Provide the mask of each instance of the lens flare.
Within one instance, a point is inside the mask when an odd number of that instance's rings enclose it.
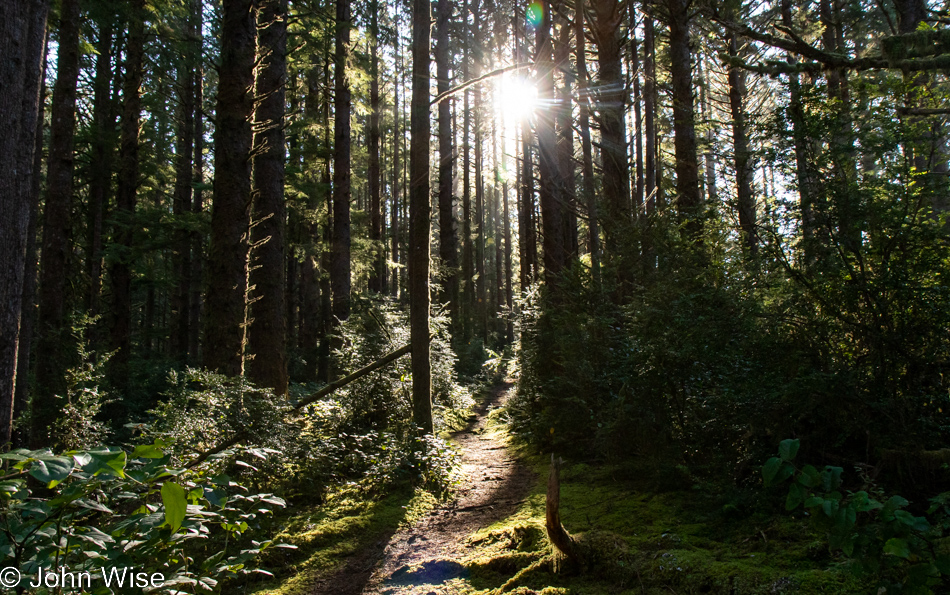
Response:
[[[507,119],[519,120],[532,114],[537,105],[538,93],[536,86],[521,76],[502,78],[499,83],[496,99],[500,113]]]
[[[526,16],[528,23],[536,27],[541,25],[543,18],[544,10],[543,5],[539,2],[533,2],[526,8]]]

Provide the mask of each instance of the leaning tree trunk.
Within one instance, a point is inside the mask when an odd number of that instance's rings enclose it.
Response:
[[[410,325],[413,415],[414,424],[423,435],[433,433],[429,350],[429,259],[430,255],[429,149],[430,124],[429,117],[430,0],[413,0],[413,78],[411,108],[410,185],[410,256],[409,260],[410,304]]]
[[[51,110],[51,134],[47,170],[47,192],[44,212],[39,291],[38,352],[44,355],[37,360],[36,375],[36,388],[32,405],[32,418],[31,444],[36,448],[47,445],[48,429],[58,416],[56,395],[65,396],[66,384],[67,352],[65,348],[68,340],[65,327],[65,300],[71,212],[72,206],[74,171],[74,139],[76,120],[77,83],[80,69],[79,53],[80,9],[79,0],[63,0],[60,10],[57,69],[57,76],[53,92]]]
[[[256,94],[258,102],[255,119],[254,180],[253,203],[254,215],[252,260],[254,267],[250,272],[250,284],[255,290],[255,301],[251,304],[248,337],[250,351],[253,355],[248,367],[249,378],[258,385],[272,389],[276,395],[286,395],[288,382],[286,346],[287,342],[287,324],[285,302],[285,257],[286,213],[284,201],[284,124],[287,34],[287,0],[260,0],[258,47],[261,55],[257,71]]]
[[[23,280],[33,183],[35,142],[44,41],[46,37],[46,21],[49,5],[45,0],[7,0],[0,5],[0,87],[3,91],[0,95],[0,447],[8,444],[11,440],[19,331],[21,315]]]
[[[256,31],[252,0],[230,0],[224,3],[221,43],[222,58],[220,66],[215,135],[214,193],[212,211],[210,252],[208,262],[208,288],[206,300],[206,338],[204,348],[204,363],[206,367],[230,376],[243,374],[246,309],[248,236],[251,200],[251,162],[253,99],[253,75]]]

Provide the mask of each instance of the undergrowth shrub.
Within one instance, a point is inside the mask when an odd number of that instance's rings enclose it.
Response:
[[[200,593],[218,590],[219,580],[260,571],[251,563],[263,550],[279,545],[269,540],[251,541],[250,535],[261,528],[261,520],[285,502],[269,493],[251,493],[224,474],[214,473],[214,460],[188,467],[175,465],[167,444],[160,441],[126,450],[107,447],[61,452],[16,450],[0,455],[10,471],[0,482],[0,555],[21,573],[21,589],[42,569],[54,574],[61,568],[70,573],[90,572],[91,581],[82,585],[97,595],[142,593],[141,578],[161,574],[155,586],[162,592]],[[63,593],[62,584],[29,591],[38,594]],[[3,587],[11,587],[11,573],[5,571]],[[120,585],[114,572],[125,568]],[[111,587],[105,584],[105,574],[111,578]],[[133,585],[129,572],[138,575]],[[221,455],[237,455],[236,450]]]
[[[843,468],[829,465],[820,471],[811,465],[796,466],[795,461],[801,442],[796,439],[786,439],[780,443],[778,456],[770,458],[762,469],[763,483],[766,488],[790,482],[784,504],[787,511],[805,510],[814,524],[827,535],[829,551],[843,557],[845,565],[854,575],[877,578],[881,592],[927,594],[943,592],[950,574],[950,549],[945,538],[950,527],[950,491],[930,499],[930,507],[918,517],[909,510],[910,501],[898,495],[887,496],[884,491],[865,478],[860,490],[853,491],[844,489]]]
[[[166,440],[175,447],[175,455],[183,461],[239,435],[240,443],[255,445],[266,458],[242,461],[235,469],[233,461],[221,460],[222,469],[255,485],[277,485],[290,496],[306,494],[309,499],[319,499],[332,487],[356,482],[371,494],[382,494],[396,483],[409,482],[439,491],[447,490],[454,481],[451,471],[458,456],[440,436],[419,439],[412,425],[410,357],[405,356],[385,367],[360,378],[295,413],[293,405],[321,388],[317,383],[291,385],[289,399],[278,399],[268,390],[258,388],[245,380],[191,369],[170,374],[166,400],[151,411],[152,419],[136,427],[150,438]],[[340,377],[369,365],[409,342],[408,319],[391,303],[354,298],[351,316],[340,325],[336,356]],[[443,317],[435,316],[432,325],[436,335],[431,344],[433,413],[436,433],[455,428],[473,402],[469,391],[455,380],[455,360]]]

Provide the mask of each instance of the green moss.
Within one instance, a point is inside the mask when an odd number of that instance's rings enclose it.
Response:
[[[359,490],[351,488],[342,490],[328,498],[323,505],[291,510],[291,515],[284,519],[284,527],[274,540],[297,546],[296,550],[278,550],[263,561],[265,567],[280,569],[274,579],[267,584],[253,586],[255,595],[310,595],[314,582],[340,568],[347,558],[357,553],[368,544],[390,536],[401,526],[413,523],[436,505],[437,499],[427,492],[420,490],[403,490],[378,500],[368,500]]]
[[[469,539],[470,553],[465,562],[471,573],[464,588],[446,592],[489,594],[502,592],[530,594],[563,593],[590,595],[627,593],[729,593],[744,594],[805,593],[862,593],[869,587],[836,568],[820,538],[801,517],[740,514],[742,507],[725,508],[727,498],[706,488],[659,492],[638,473],[619,467],[576,464],[563,469],[561,487],[561,516],[564,526],[580,544],[591,565],[583,572],[564,570],[555,573],[554,558],[544,534],[545,481],[541,481],[513,515],[473,534]],[[539,457],[532,460],[542,478],[546,478],[547,467]]]

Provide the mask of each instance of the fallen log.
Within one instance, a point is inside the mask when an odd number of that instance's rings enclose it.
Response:
[[[335,391],[368,374],[385,366],[411,351],[411,343],[393,351],[372,363],[344,377],[330,383],[311,394],[294,405],[290,412],[295,413]],[[185,468],[191,468],[206,460],[213,455],[218,454],[234,446],[240,442],[248,435],[244,432],[239,433],[226,441],[200,454],[185,465]]]

